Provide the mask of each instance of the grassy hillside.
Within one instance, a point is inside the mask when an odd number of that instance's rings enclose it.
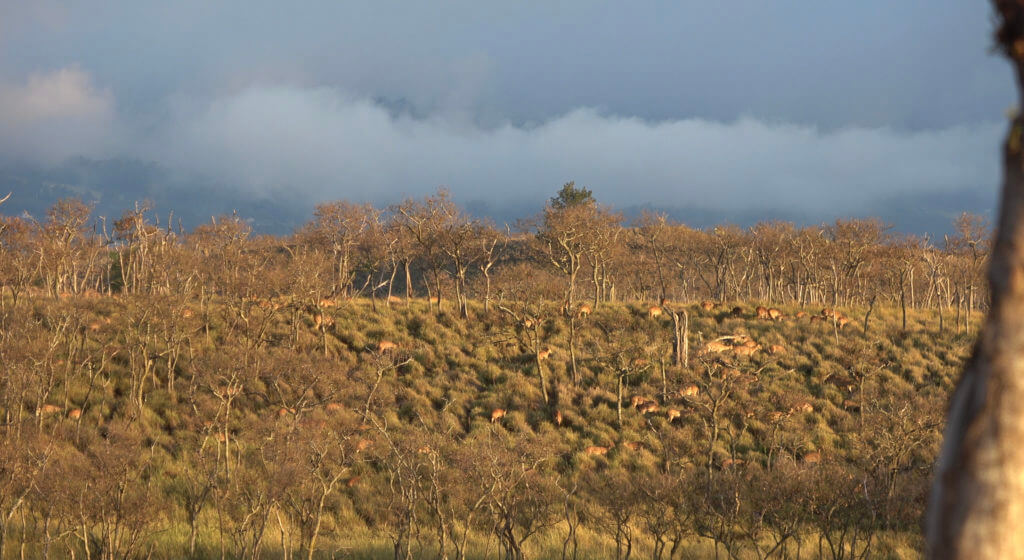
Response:
[[[571,320],[555,306],[516,308],[504,301],[486,311],[472,301],[469,320],[460,319],[453,308],[440,313],[423,301],[372,305],[362,300],[323,302],[318,311],[282,299],[186,301],[173,297],[77,297],[58,299],[31,298],[5,303],[0,351],[5,429],[0,461],[0,494],[5,556],[96,557],[263,557],[419,557],[518,557],[653,557],[797,557],[912,557],[921,546],[918,525],[947,398],[973,337],[939,329],[933,313],[911,310],[905,332],[896,310],[875,308],[865,334],[862,309],[839,309],[853,320],[841,331],[831,320],[813,322],[787,307],[784,321],[756,320],[752,304],[737,302],[707,310],[689,303],[666,306],[688,315],[686,365],[674,365],[673,322],[667,312],[652,318],[647,305],[606,304]],[[759,349],[703,353],[706,343],[721,338],[739,348],[748,336]],[[545,403],[538,362],[547,381]],[[571,345],[578,370],[573,382]]]

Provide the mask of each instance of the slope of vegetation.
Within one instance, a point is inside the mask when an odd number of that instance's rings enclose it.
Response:
[[[124,215],[109,236],[90,226],[87,207],[68,201],[54,207],[46,223],[7,218],[0,226],[0,416],[0,558],[264,558],[623,558],[914,557],[921,548],[919,522],[950,389],[966,357],[986,297],[976,287],[985,249],[968,227],[943,250],[885,237],[875,222],[840,222],[820,236],[779,223],[746,233],[733,230],[696,231],[655,218],[632,229],[569,184],[530,229],[513,237],[467,219],[443,196],[408,202],[388,213],[341,203],[321,207],[311,225],[289,238],[256,238],[238,217],[225,217],[186,235],[151,224],[144,207]]]
[[[584,557],[663,553],[713,555],[713,542],[737,557],[762,557],[770,553],[842,555],[818,548],[846,547],[845,555],[918,548],[918,524],[946,396],[968,349],[967,336],[928,330],[935,318],[913,312],[917,330],[903,332],[896,313],[879,311],[873,335],[849,325],[840,334],[828,324],[795,319],[768,321],[685,304],[694,351],[685,366],[674,366],[672,321],[626,304],[604,304],[577,325],[578,383],[573,383],[567,360],[567,326],[557,314],[538,320],[550,403],[544,405],[531,330],[500,309],[485,312],[472,303],[473,320],[465,322],[416,300],[373,312],[364,300],[329,306],[318,330],[313,315],[276,302],[214,300],[201,307],[167,297],[123,298],[30,299],[8,308],[4,344],[4,409],[7,414],[0,498],[5,513],[6,554],[83,554],[87,542],[94,555],[178,557],[193,549],[202,557],[270,555],[362,550],[370,556],[449,554],[494,555],[499,546],[536,557],[560,557],[564,544]],[[776,353],[701,355],[698,341],[743,334]],[[645,413],[631,402],[636,395],[658,404]]]

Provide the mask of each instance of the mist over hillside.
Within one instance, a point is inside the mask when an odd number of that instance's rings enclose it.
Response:
[[[20,162],[0,162],[0,191],[13,193],[12,199],[0,209],[4,215],[28,214],[39,219],[60,198],[77,198],[94,205],[94,215],[114,220],[137,202],[151,201],[162,221],[173,211],[173,225],[191,229],[215,216],[235,212],[250,222],[256,232],[277,235],[288,233],[309,220],[316,203],[328,201],[281,186],[256,194],[245,185],[230,185],[193,173],[178,172],[160,164],[133,159],[93,159],[78,157],[50,166]],[[927,234],[938,237],[950,232],[953,219],[963,211],[991,217],[995,202],[993,189],[968,189],[947,193],[899,193],[878,201],[879,212],[869,217],[879,217],[898,233]],[[727,223],[748,227],[762,221],[780,220],[806,225],[830,222],[838,218],[865,217],[870,215],[849,214],[837,207],[833,213],[813,213],[796,208],[723,209],[710,193],[707,205],[674,206],[651,201],[617,208],[629,221],[646,210],[664,213],[672,219],[700,229]],[[513,224],[519,219],[537,214],[545,200],[524,197],[512,203],[500,204],[481,195],[455,199],[474,217],[491,219],[497,224]],[[361,201],[384,206],[400,201],[392,194],[367,192]],[[429,185],[418,185],[416,190],[429,189]]]

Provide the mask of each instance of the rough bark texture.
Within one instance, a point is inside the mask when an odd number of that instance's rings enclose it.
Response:
[[[971,359],[953,395],[943,445],[938,461],[927,522],[928,557],[935,559],[997,559],[1024,558],[1024,358],[1024,266],[1024,118],[1015,116],[1004,144],[1004,179],[998,227],[989,270],[992,306]],[[1012,62],[1020,88],[1024,57],[1024,7],[1019,0],[994,0],[998,19],[997,44]]]

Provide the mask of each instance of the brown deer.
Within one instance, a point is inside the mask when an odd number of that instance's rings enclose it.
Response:
[[[350,488],[354,487],[360,482],[361,478],[362,477],[357,475],[350,478],[345,482],[346,486]]]
[[[744,464],[744,461],[741,459],[735,459],[729,458],[722,461],[722,469],[729,469],[734,467],[738,467]]]
[[[700,303],[701,308],[705,311],[709,311],[713,310],[716,306],[717,305],[713,302],[709,300],[705,300]]]
[[[644,415],[657,412],[660,410],[660,406],[656,402],[650,401],[645,403],[639,408],[639,412]]]
[[[549,348],[544,348],[546,349],[540,350],[537,354],[537,358],[539,361],[543,361],[549,358],[553,351]]]
[[[433,453],[433,452],[432,448],[428,445],[424,445],[418,448],[417,448],[416,452],[420,454],[429,454]]]
[[[631,398],[631,406],[634,408],[638,408],[648,402],[648,398],[638,395],[636,395]]]
[[[68,418],[73,420],[77,420],[81,418],[82,414],[82,408],[72,408],[68,413]]]
[[[356,443],[355,447],[355,451],[358,453],[364,451],[373,445],[373,441],[369,439],[363,438],[364,439],[359,439]]]
[[[795,314],[795,318],[798,319],[802,319],[806,318],[808,314],[804,311],[800,311]]]
[[[313,317],[315,328],[319,329],[323,327],[332,327],[334,324],[334,320],[329,316],[318,313]]]
[[[648,309],[648,314],[649,318],[659,318],[662,314],[662,308],[658,306],[650,306]]]
[[[723,353],[732,350],[733,346],[723,341],[713,340],[704,345],[701,350],[701,354]]]
[[[744,313],[743,307],[737,306],[731,310],[731,315],[734,317],[741,317]]]
[[[328,412],[340,412],[344,408],[342,404],[337,402],[331,402],[326,405],[325,410]]]
[[[842,330],[850,321],[847,317],[840,315],[836,320],[837,325],[840,330]]]
[[[776,308],[769,308],[767,312],[770,319],[774,321],[779,321],[783,320],[785,316],[782,311]]]
[[[554,421],[557,426],[561,426],[563,422],[563,416],[560,410],[556,410],[554,413],[553,418]]]
[[[782,355],[786,353],[786,348],[781,345],[774,344],[769,346],[768,353],[772,355]]]
[[[41,407],[36,409],[36,416],[41,416],[45,417],[50,416],[61,413],[63,411],[62,407],[56,405],[48,404],[43,404]]]
[[[677,419],[681,417],[681,411],[677,409],[673,408],[666,409],[667,421],[670,423]]]
[[[759,344],[755,344],[752,346],[744,344],[740,346],[736,346],[732,348],[733,353],[738,356],[743,356],[750,357],[762,349],[762,346]]]
[[[683,387],[680,391],[680,397],[694,397],[698,395],[700,391],[698,386],[695,384],[690,384]]]
[[[610,444],[609,446],[589,446],[584,449],[584,451],[587,455],[596,456],[602,456],[606,455],[613,446],[614,448],[614,444]]]
[[[756,318],[760,320],[770,320],[770,317],[768,309],[762,306],[757,306],[755,312]]]
[[[378,353],[382,353],[397,350],[398,347],[397,344],[392,341],[388,340],[382,340],[377,344],[377,349]]]
[[[792,413],[794,410],[806,413],[814,412],[814,406],[808,402],[799,403],[795,408],[790,410]]]
[[[631,451],[636,452],[645,448],[642,442],[637,441],[623,442],[623,446]]]
[[[824,317],[820,315],[812,315],[809,320],[811,324],[812,324],[816,322],[822,322],[824,321]]]
[[[501,408],[497,408],[492,411],[490,419],[491,423],[493,423],[503,418],[506,414],[506,410]]]
[[[805,464],[816,464],[821,462],[822,458],[821,454],[818,452],[809,452],[802,457],[802,462]]]
[[[186,308],[181,311],[181,317],[186,319],[194,317],[194,313],[191,309],[187,308]]]
[[[582,318],[589,316],[592,312],[592,308],[588,303],[584,303],[579,306],[577,312],[577,317]]]

